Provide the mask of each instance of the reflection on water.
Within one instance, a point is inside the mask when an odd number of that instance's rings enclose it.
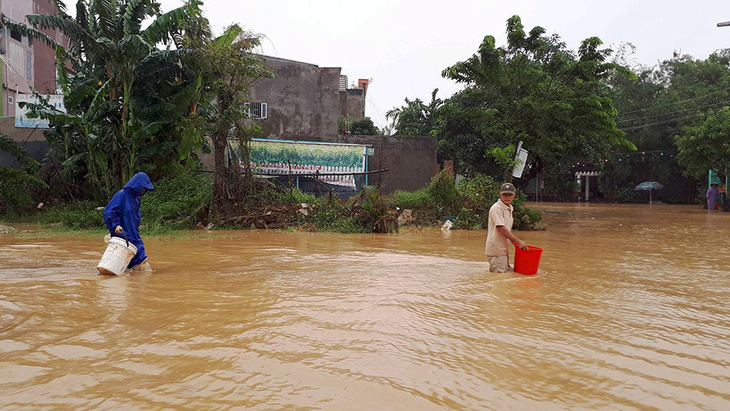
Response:
[[[730,215],[685,206],[647,205],[538,204],[546,213],[548,232],[523,232],[520,237],[545,249],[539,275],[489,274],[482,252],[486,232],[407,229],[398,235],[346,235],[270,232],[227,232],[185,239],[153,237],[146,242],[155,272],[108,278],[96,275],[95,266],[105,246],[100,238],[0,236],[0,409],[55,408],[176,408],[199,409],[223,408],[404,409],[636,409],[727,409],[730,405],[730,279],[727,268]]]

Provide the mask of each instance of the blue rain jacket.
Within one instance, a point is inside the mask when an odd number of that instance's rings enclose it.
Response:
[[[128,241],[136,246],[138,250],[136,255],[132,259],[128,266],[130,268],[145,261],[147,258],[143,242],[139,234],[139,228],[142,216],[141,209],[141,192],[143,188],[149,191],[154,190],[151,182],[148,176],[144,172],[139,172],[134,175],[125,186],[114,195],[104,210],[104,221],[111,235],[117,237],[124,238],[125,234]],[[114,232],[117,225],[122,227],[124,234],[115,234]]]

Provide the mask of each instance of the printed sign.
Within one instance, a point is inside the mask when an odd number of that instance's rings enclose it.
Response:
[[[525,166],[527,162],[528,154],[529,154],[527,150],[520,148],[516,156],[515,160],[520,162],[513,167],[512,176],[516,178],[520,178],[522,176]]]
[[[317,174],[340,173],[344,175],[333,175],[321,176],[318,180],[331,184],[355,188],[355,180],[352,174],[346,173],[361,173],[366,171],[366,158],[369,147],[363,145],[277,140],[254,139],[250,144],[251,162],[252,170],[257,173],[268,174]],[[236,143],[230,145],[235,148]]]
[[[15,127],[20,128],[49,128],[49,120],[38,118],[28,118],[27,115],[30,110],[26,108],[21,108],[19,102],[40,104],[38,99],[33,95],[18,95],[16,100],[15,123]],[[43,97],[48,99],[48,103],[50,104],[58,110],[66,112],[63,100],[63,95],[43,95]]]

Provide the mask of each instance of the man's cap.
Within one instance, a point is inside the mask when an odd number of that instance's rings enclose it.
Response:
[[[499,192],[499,194],[509,193],[513,194],[517,193],[515,191],[514,185],[510,183],[505,183],[501,185]]]

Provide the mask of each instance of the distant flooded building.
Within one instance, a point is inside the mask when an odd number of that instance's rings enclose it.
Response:
[[[348,77],[342,74],[340,67],[322,67],[312,64],[274,57],[262,56],[265,60],[265,65],[274,72],[276,78],[256,80],[249,88],[249,110],[262,129],[264,138],[274,138],[317,141],[336,141],[339,129],[339,118],[361,119],[365,117],[365,102],[369,79],[359,79],[357,87],[348,85]]]

